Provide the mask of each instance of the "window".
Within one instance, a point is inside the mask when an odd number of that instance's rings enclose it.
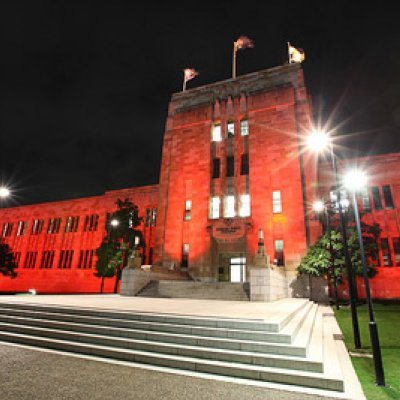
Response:
[[[15,267],[18,268],[20,266],[21,252],[14,252],[13,254],[13,258],[15,263]]]
[[[273,213],[281,213],[282,211],[281,196],[281,192],[279,191],[273,191],[272,195],[273,209]]]
[[[381,210],[382,208],[382,204],[380,194],[379,187],[372,187],[372,195],[375,209],[377,210]]]
[[[212,141],[215,142],[221,142],[222,140],[221,131],[221,127],[218,123],[218,125],[214,125],[212,129]]]
[[[241,169],[240,174],[243,175],[248,175],[249,173],[249,155],[246,153],[241,155]]]
[[[191,220],[191,213],[192,201],[190,200],[186,200],[185,203],[185,207],[184,220],[187,221]]]
[[[31,233],[33,234],[31,235],[37,235],[41,233],[43,229],[44,224],[44,220],[40,219],[36,219],[34,220],[33,220]]]
[[[392,239],[394,253],[395,263],[396,266],[400,266],[400,237],[396,237]]]
[[[240,196],[240,200],[239,215],[241,217],[246,217],[250,216],[250,195],[248,194],[244,194]]]
[[[152,209],[151,225],[153,228],[156,224],[157,210],[156,208],[155,208]]]
[[[225,196],[224,203],[224,218],[231,218],[235,217],[235,196],[231,195],[227,195],[229,196]]]
[[[97,231],[99,218],[99,215],[95,214],[91,214],[93,215],[87,215],[85,218],[84,231]]]
[[[247,136],[249,134],[248,121],[249,120],[242,120],[240,123],[240,132],[241,136]]]
[[[383,265],[386,266],[391,266],[392,264],[391,256],[390,252],[389,243],[387,238],[382,238],[381,241],[381,245],[383,260]]]
[[[361,195],[362,207],[363,211],[367,211],[366,212],[371,210],[371,204],[369,194],[369,189],[367,188],[363,188],[361,191]]]
[[[60,228],[61,222],[61,218],[51,218],[49,221],[47,232],[49,234],[51,234],[58,233]]]
[[[65,232],[77,232],[79,221],[79,216],[70,217],[72,216],[68,217],[67,218],[65,229]]]
[[[30,251],[26,253],[26,256],[24,268],[29,268],[33,269],[35,267],[36,263],[37,256],[37,252],[34,252]]]
[[[233,177],[234,175],[234,156],[228,156],[227,159],[227,165],[226,176],[229,177]]]
[[[149,208],[146,209],[145,226],[148,227],[149,227],[151,222],[151,209]]]
[[[42,254],[42,259],[40,264],[40,268],[52,268],[53,264],[54,256],[55,252],[53,251],[44,251]]]
[[[21,236],[25,234],[26,232],[27,226],[28,224],[24,221],[19,221],[18,224],[16,236]]]
[[[284,264],[284,244],[283,240],[275,240],[274,243],[274,247],[275,253],[274,262],[276,265],[283,266]]]
[[[93,250],[81,250],[80,253],[79,261],[78,266],[79,269],[91,269],[93,265],[93,258],[95,254],[95,251]]]
[[[385,205],[386,209],[393,209],[394,207],[393,199],[392,196],[391,189],[389,185],[387,185],[382,187],[383,191],[384,201],[385,199]]]
[[[228,122],[227,125],[227,138],[233,138],[234,136],[234,123],[232,122]]]
[[[348,208],[350,203],[348,197],[347,191],[345,190],[340,190],[340,201],[342,209],[343,212],[348,210]],[[335,213],[339,213],[339,205],[337,197],[337,192],[335,191],[331,191],[330,194],[331,205],[332,209]]]
[[[3,225],[2,236],[3,237],[7,237],[11,236],[12,233],[13,223],[6,223]]]
[[[72,250],[62,250],[60,254],[59,262],[58,264],[58,268],[62,269],[71,268],[73,255],[74,251]]]
[[[218,197],[212,197],[210,200],[210,208],[209,213],[210,219],[218,219],[220,215],[220,198]]]
[[[213,179],[221,177],[220,176],[220,160],[219,158],[215,158],[213,159],[212,170],[212,177]]]
[[[189,245],[188,243],[184,243],[182,249],[181,266],[183,268],[187,268],[189,263]]]

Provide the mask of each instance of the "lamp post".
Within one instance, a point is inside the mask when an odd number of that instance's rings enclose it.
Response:
[[[3,200],[10,196],[10,190],[5,186],[0,186],[0,209],[2,206]]]
[[[362,236],[360,218],[356,196],[356,192],[364,186],[366,185],[367,179],[366,175],[362,172],[358,170],[354,170],[347,173],[344,178],[344,185],[351,193],[357,231],[361,258],[362,267],[369,317],[369,326],[370,338],[373,355],[375,373],[376,383],[379,386],[385,386],[384,372],[379,341],[378,328],[375,320],[370,290],[366,261]]]
[[[354,345],[356,349],[361,349],[361,340],[356,305],[356,292],[352,264],[347,242],[347,231],[343,211],[343,206],[340,192],[336,156],[333,150],[333,144],[329,135],[321,130],[314,130],[307,138],[307,147],[311,150],[318,153],[328,149],[332,160],[332,168],[334,172],[335,180],[335,189],[340,221],[341,233],[343,250],[345,258],[345,263],[348,275],[348,282],[353,331]]]
[[[107,243],[106,250],[106,268],[108,268],[109,257],[108,253],[110,240],[111,234],[111,230],[119,225],[119,221],[116,219],[112,219],[109,224],[108,229]],[[103,271],[102,279],[101,282],[100,293],[103,293],[104,282],[105,276],[105,271]]]

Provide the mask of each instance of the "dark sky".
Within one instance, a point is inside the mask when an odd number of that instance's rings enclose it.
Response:
[[[216,1],[212,2],[132,1],[37,1],[1,0],[0,8],[0,177],[14,189],[14,201],[23,204],[93,195],[109,190],[158,182],[163,132],[168,102],[172,93],[180,90],[182,82],[182,68],[193,65],[202,75],[189,83],[188,88],[230,78],[232,42],[244,33],[255,41],[255,48],[243,51],[238,55],[238,73],[242,74],[279,65],[286,61],[288,40],[305,50],[306,60],[303,66],[316,117],[340,127],[340,133],[347,136],[343,143],[352,149],[375,153],[400,151],[400,29],[398,10],[388,2],[374,2],[372,6],[360,1]]]

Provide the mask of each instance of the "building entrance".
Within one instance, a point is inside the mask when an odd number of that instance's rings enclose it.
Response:
[[[230,254],[220,254],[219,261],[219,269],[218,280],[228,282],[246,282],[246,257],[242,254],[238,254],[232,253]]]

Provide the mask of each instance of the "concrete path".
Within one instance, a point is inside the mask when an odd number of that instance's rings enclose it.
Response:
[[[316,395],[285,392],[274,389],[244,384],[235,379],[208,379],[163,372],[147,369],[142,366],[137,367],[127,366],[122,363],[112,363],[92,360],[87,358],[68,356],[48,351],[30,349],[26,347],[0,343],[0,398],[6,400],[115,400],[119,399],[130,400],[217,400],[317,400],[322,398]]]

